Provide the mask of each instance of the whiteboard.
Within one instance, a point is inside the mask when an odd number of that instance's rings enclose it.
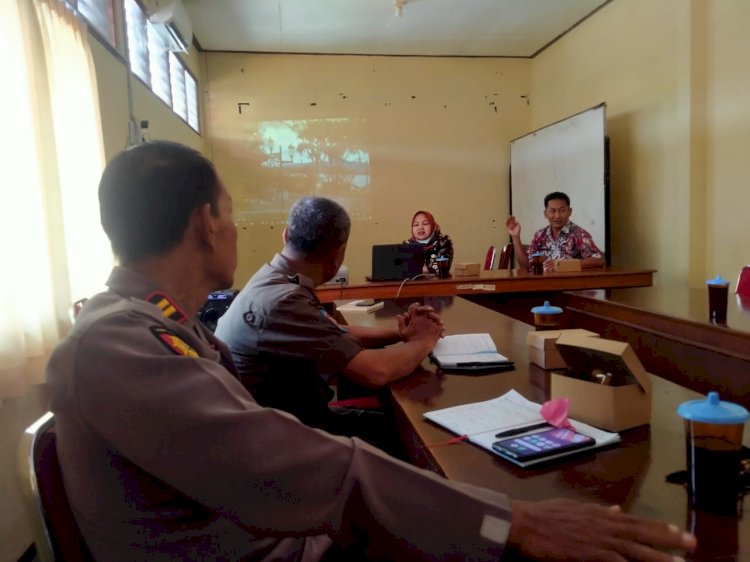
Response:
[[[524,244],[529,244],[535,231],[550,224],[543,216],[544,198],[549,192],[562,191],[569,196],[573,211],[570,220],[590,232],[597,246],[604,252],[609,251],[608,228],[608,195],[606,159],[606,103],[596,106],[558,122],[544,127],[511,141],[511,171],[510,204],[511,212],[522,226],[521,236]]]

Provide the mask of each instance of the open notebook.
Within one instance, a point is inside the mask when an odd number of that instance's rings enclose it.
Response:
[[[471,403],[423,413],[425,418],[461,436],[466,435],[467,440],[495,454],[492,444],[498,440],[497,433],[542,422],[545,422],[540,413],[541,405],[527,400],[514,389],[499,397],[486,401]],[[607,432],[581,422],[570,420],[576,431],[594,438],[595,442],[590,448],[564,452],[559,455],[523,462],[516,462],[505,457],[500,457],[524,467],[616,443],[620,441],[619,433]]]
[[[477,333],[446,336],[438,341],[429,358],[443,369],[454,370],[463,370],[467,371],[481,369],[488,369],[499,370],[513,368],[514,363],[499,353],[490,335],[486,333]]]

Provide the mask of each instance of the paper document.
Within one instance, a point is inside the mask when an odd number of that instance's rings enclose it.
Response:
[[[493,453],[492,444],[498,440],[496,433],[540,423],[545,421],[540,412],[542,405],[527,400],[514,389],[501,396],[491,400],[466,404],[424,413],[424,417],[458,435],[466,435],[469,441]],[[576,431],[594,438],[596,442],[589,450],[620,442],[620,437],[618,433],[607,432],[581,422],[570,420]],[[537,461],[530,461],[520,466],[529,466],[538,462],[543,462],[558,457],[548,457]],[[575,454],[576,451],[562,453],[559,457]]]
[[[483,334],[467,334],[446,336],[438,341],[431,354],[434,361],[443,368],[451,368],[474,367],[481,365],[505,364],[510,363],[509,359],[499,353],[490,335],[484,332]]]

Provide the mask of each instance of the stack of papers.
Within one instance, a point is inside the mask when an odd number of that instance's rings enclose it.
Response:
[[[458,435],[467,435],[467,440],[495,454],[491,444],[498,440],[496,433],[537,424],[545,421],[540,412],[541,405],[527,400],[516,391],[512,390],[501,396],[487,401],[466,404],[424,413],[424,417]],[[576,431],[594,438],[596,442],[589,450],[620,442],[620,437],[618,433],[607,432],[581,422],[570,420]],[[521,462],[510,461],[524,467],[576,453],[580,451],[566,451],[559,455]]]
[[[513,367],[513,362],[498,352],[494,342],[488,333],[481,334],[468,334],[447,336],[439,340],[430,355],[432,360],[442,368],[449,369],[469,370],[478,369],[499,369]]]

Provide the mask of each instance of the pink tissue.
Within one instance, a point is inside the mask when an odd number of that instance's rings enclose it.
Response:
[[[545,402],[542,406],[540,412],[543,418],[551,425],[558,427],[573,428],[572,423],[568,420],[569,398],[556,398]]]

